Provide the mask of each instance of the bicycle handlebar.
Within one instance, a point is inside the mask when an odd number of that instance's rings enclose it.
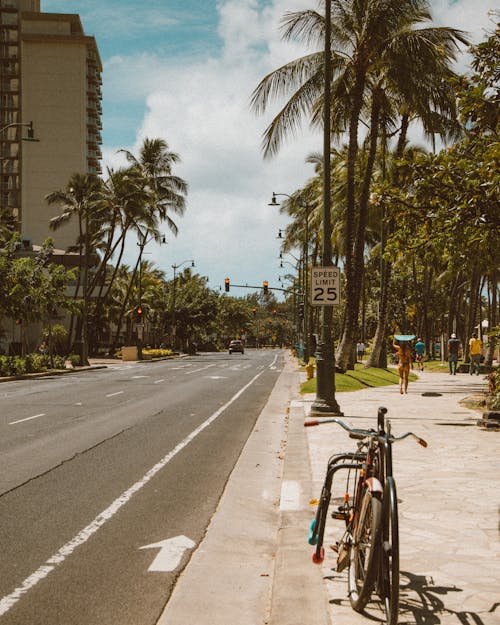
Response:
[[[336,423],[351,434],[353,438],[359,438],[361,439],[369,437],[373,437],[382,440],[386,440],[391,443],[397,441],[402,440],[410,436],[416,439],[419,445],[426,447],[428,446],[427,442],[412,432],[408,432],[400,436],[388,435],[380,435],[380,433],[372,429],[368,430],[350,427],[341,420],[335,417],[331,418],[327,418],[320,420],[311,420],[304,422],[304,427],[308,427],[315,426],[326,423]]]

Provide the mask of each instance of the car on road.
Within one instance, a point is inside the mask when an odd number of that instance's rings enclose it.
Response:
[[[229,345],[229,354],[231,354],[235,352],[239,352],[244,355],[244,346],[242,341],[240,340],[232,340]]]

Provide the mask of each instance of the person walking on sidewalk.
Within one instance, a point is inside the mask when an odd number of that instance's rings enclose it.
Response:
[[[415,344],[415,348],[416,360],[418,367],[419,370],[422,371],[424,370],[424,361],[425,345],[422,340],[421,338],[418,338],[416,343]]]
[[[413,369],[413,364],[411,347],[407,341],[401,341],[400,346],[394,341],[393,346],[396,350],[396,356],[398,360],[399,383],[400,393],[403,394],[403,386],[404,388],[404,393],[407,394],[409,376],[410,368]]]
[[[478,338],[476,333],[473,333],[471,338],[469,341],[470,368],[470,374],[471,376],[476,369],[476,375],[479,375],[483,344],[481,339]]]
[[[459,356],[459,352],[461,348],[461,344],[459,339],[457,339],[456,334],[452,333],[448,342],[448,353],[449,371],[450,375],[456,375],[457,364]]]

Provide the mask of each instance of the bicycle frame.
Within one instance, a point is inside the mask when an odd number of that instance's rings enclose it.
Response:
[[[346,452],[330,457],[318,507],[310,529],[309,543],[316,546],[312,561],[319,564],[324,558],[323,539],[335,475],[341,470],[355,471],[353,498],[350,498],[350,472],[347,481],[343,505],[330,514],[335,519],[344,520],[346,528],[342,537],[334,549],[338,553],[337,572],[349,565],[348,588],[352,607],[357,611],[363,611],[374,589],[383,601],[388,625],[397,624],[399,601],[399,537],[396,486],[393,475],[392,444],[409,436],[414,437],[420,445],[426,447],[428,443],[411,432],[398,436],[392,435],[390,422],[385,417],[388,409],[380,407],[377,414],[377,430],[352,428],[336,417],[304,422],[305,427],[334,422],[349,432],[350,437],[359,440],[357,452]]]

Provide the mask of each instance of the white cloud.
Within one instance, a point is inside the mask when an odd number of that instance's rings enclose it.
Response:
[[[161,137],[167,140],[171,149],[180,154],[182,161],[175,171],[189,183],[188,209],[185,216],[177,219],[179,234],[178,239],[168,236],[169,246],[160,248],[150,245],[148,258],[170,273],[170,265],[194,257],[199,274],[209,275],[212,288],[220,286],[227,275],[233,283],[259,285],[267,278],[272,286],[278,286],[277,279],[285,272],[278,265],[279,243],[276,239],[278,229],[286,226],[286,218],[267,205],[272,192],[292,193],[312,175],[312,167],[304,163],[308,152],[322,150],[321,136],[311,136],[308,130],[288,142],[273,160],[263,162],[260,147],[262,134],[271,118],[257,118],[249,109],[249,97],[259,81],[269,72],[301,54],[300,46],[280,40],[279,23],[285,12],[316,6],[312,0],[276,0],[262,9],[256,0],[225,0],[218,3],[220,18],[218,31],[224,42],[222,53],[216,57],[172,61],[153,54],[143,54],[129,58],[116,56],[106,63],[107,92],[113,98],[146,102],[146,112],[133,149],[137,149],[144,137]],[[440,0],[432,4],[436,23],[449,25],[473,32],[476,42],[483,37],[482,30],[488,23],[486,2],[465,0],[453,3]],[[105,162],[117,164],[120,160],[109,147],[105,152]],[[130,247],[131,256],[137,252],[134,245]],[[129,84],[133,75],[133,90]]]
[[[312,166],[304,164],[307,153],[321,148],[321,137],[312,138],[307,132],[284,147],[278,158],[263,162],[260,146],[262,133],[270,120],[254,116],[249,107],[250,94],[266,73],[276,67],[275,59],[266,53],[267,37],[273,35],[272,48],[279,49],[279,32],[262,28],[263,15],[254,0],[222,2],[220,34],[224,35],[225,48],[220,57],[189,61],[182,65],[173,65],[149,55],[127,59],[115,57],[106,65],[106,72],[118,88],[112,90],[117,98],[125,82],[122,73],[133,71],[136,96],[145,97],[147,110],[134,150],[138,147],[144,137],[164,137],[171,149],[181,155],[182,163],[174,170],[189,183],[188,207],[185,216],[176,220],[180,230],[177,240],[170,236],[167,248],[150,245],[148,259],[156,261],[164,270],[186,258],[195,258],[198,272],[209,276],[211,286],[217,288],[228,274],[233,283],[260,285],[264,279],[278,287],[278,276],[284,273],[279,267],[279,243],[276,238],[278,229],[284,227],[286,220],[276,209],[268,206],[273,191],[291,193],[312,174]],[[283,57],[286,62],[300,53],[296,47],[286,43]],[[105,159],[117,165],[122,160],[111,152],[105,152]],[[276,16],[284,14],[274,8]],[[308,6],[306,1],[295,5]],[[131,254],[137,253],[131,245]],[[239,289],[234,295],[243,295]]]

